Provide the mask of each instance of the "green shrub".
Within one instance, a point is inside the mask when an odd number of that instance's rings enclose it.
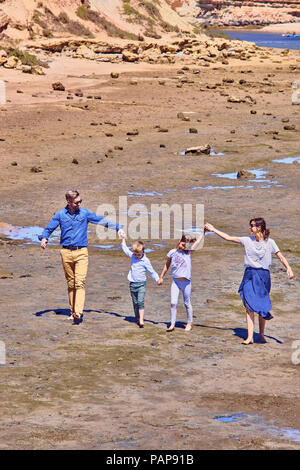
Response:
[[[76,11],[77,16],[81,19],[84,20],[89,20],[89,10],[85,7],[83,5],[79,7],[78,8]]]
[[[10,56],[14,56],[20,59],[23,65],[27,65],[34,66],[38,65],[38,60],[36,56],[29,53],[25,51],[22,51],[18,49],[12,49],[8,51],[8,55]]]
[[[67,24],[71,21],[70,20],[66,12],[61,12],[60,14],[59,12],[58,18],[63,24]]]
[[[94,38],[94,36],[92,32],[90,30],[80,23],[76,21],[70,20],[68,24],[67,25],[67,29],[70,33],[78,36],[82,36],[90,38]]]

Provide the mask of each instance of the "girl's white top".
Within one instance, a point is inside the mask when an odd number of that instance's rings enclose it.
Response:
[[[146,282],[146,275],[147,271],[148,271],[153,280],[157,282],[159,278],[159,276],[153,268],[150,261],[144,253],[143,257],[140,259],[136,259],[133,252],[127,247],[125,240],[123,240],[121,245],[124,252],[131,260],[131,267],[127,279],[131,282]]]
[[[244,266],[249,267],[258,268],[269,269],[272,263],[272,254],[281,251],[273,239],[269,238],[261,242],[256,241],[256,236],[247,236],[245,237],[239,237],[240,244],[244,246],[245,250],[244,262]]]
[[[167,257],[171,259],[171,272],[173,279],[180,278],[185,278],[191,280],[191,251],[180,251],[176,249],[171,249],[167,255]]]

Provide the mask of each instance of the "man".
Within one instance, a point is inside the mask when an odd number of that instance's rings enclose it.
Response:
[[[85,296],[85,283],[88,266],[88,247],[87,233],[88,223],[105,225],[105,227],[112,228],[116,230],[119,236],[126,235],[119,225],[105,219],[105,218],[79,206],[82,202],[78,191],[71,190],[66,193],[67,206],[55,214],[48,225],[44,230],[42,234],[38,237],[41,242],[41,248],[45,249],[47,245],[49,237],[56,228],[60,225],[61,233],[60,242],[62,246],[61,255],[64,271],[68,286],[68,291],[70,310],[73,320],[81,321],[84,306]]]

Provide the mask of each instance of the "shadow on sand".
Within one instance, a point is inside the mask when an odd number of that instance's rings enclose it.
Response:
[[[225,331],[233,331],[234,336],[238,337],[244,341],[247,337],[247,329],[243,328],[224,328],[215,326],[211,326],[197,323],[194,323],[194,327],[197,327],[213,329]],[[86,313],[95,313],[106,314],[121,318],[125,321],[131,323],[137,323],[134,316],[123,315],[119,313],[103,310],[88,309],[83,311]],[[54,312],[56,315],[60,315],[70,317],[70,309],[47,309],[35,313],[34,315],[38,317],[50,312]],[[145,319],[144,322],[149,324],[158,325],[169,325],[169,322],[159,322],[147,319]],[[176,324],[176,328],[183,329],[185,328],[186,323],[177,320]],[[265,335],[265,338],[272,340],[280,344],[283,342],[276,338],[271,336]],[[259,334],[254,332],[254,343],[261,343]],[[74,320],[74,324],[78,324],[82,323],[84,316],[83,314],[81,321]]]

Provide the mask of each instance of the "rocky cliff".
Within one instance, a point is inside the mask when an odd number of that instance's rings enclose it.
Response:
[[[180,14],[188,17],[191,13],[195,17],[202,23],[206,23],[212,25],[233,26],[262,25],[280,23],[291,23],[300,21],[300,0],[289,0],[285,1],[275,0],[268,0],[267,2],[262,0],[246,0],[248,1],[237,0],[168,0],[169,4]]]

